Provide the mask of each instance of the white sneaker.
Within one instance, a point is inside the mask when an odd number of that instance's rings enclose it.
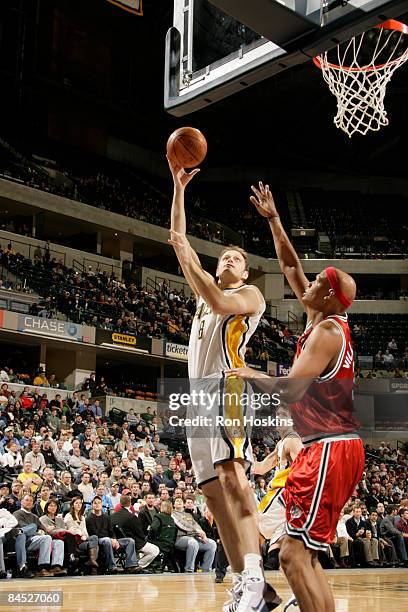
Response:
[[[283,611],[284,612],[290,611],[290,609],[298,608],[298,603],[296,598],[295,595],[292,595],[286,603]]]
[[[242,591],[243,587],[242,579],[241,577],[238,579],[236,579],[231,589],[226,591],[230,595],[230,599],[226,601],[223,605],[223,612],[235,612],[242,595]]]

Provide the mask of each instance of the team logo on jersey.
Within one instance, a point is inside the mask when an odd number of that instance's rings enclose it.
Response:
[[[290,509],[290,514],[293,519],[297,519],[300,518],[303,513],[301,509],[294,505],[292,505]]]

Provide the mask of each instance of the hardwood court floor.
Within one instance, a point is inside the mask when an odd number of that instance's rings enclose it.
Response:
[[[41,607],[13,606],[18,610],[39,610],[47,612],[123,612],[220,612],[222,604],[225,600],[225,589],[229,588],[230,580],[228,575],[223,585],[214,584],[214,574],[198,574],[194,575],[174,574],[159,575],[90,577],[0,581],[0,593],[9,590],[22,591],[63,591],[63,607]],[[327,572],[330,583],[334,591],[336,604],[336,612],[400,612],[408,609],[408,570],[391,569],[378,571],[368,570],[336,570]],[[268,572],[268,581],[275,586],[285,602],[290,592],[284,576],[280,572]],[[1,605],[0,611],[10,612],[12,607]],[[283,611],[281,605],[276,612]]]

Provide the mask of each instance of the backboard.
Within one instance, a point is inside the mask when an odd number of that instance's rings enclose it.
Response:
[[[164,95],[164,108],[175,116],[183,116],[213,103],[262,80],[298,64],[309,61],[318,54],[359,33],[388,19],[400,17],[408,11],[408,0],[250,0],[174,0],[174,12],[173,27],[167,32]]]

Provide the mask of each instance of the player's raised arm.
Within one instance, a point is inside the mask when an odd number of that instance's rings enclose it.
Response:
[[[200,170],[195,169],[188,173],[179,165],[172,160],[167,156],[169,167],[172,174],[174,186],[172,206],[171,209],[171,230],[183,235],[186,235],[186,225],[185,202],[184,196],[185,188],[192,179]],[[199,293],[197,288],[194,283],[193,279],[189,276],[188,271],[180,259],[177,248],[173,245],[181,267],[185,277],[189,285],[197,298]],[[200,267],[201,265],[197,253],[190,247],[190,256]]]
[[[303,271],[299,258],[286,233],[283,227],[271,192],[268,185],[264,185],[259,181],[258,188],[251,186],[254,195],[249,198],[261,215],[268,219],[280,267],[299,301],[303,304],[302,299],[303,294],[309,283]]]

